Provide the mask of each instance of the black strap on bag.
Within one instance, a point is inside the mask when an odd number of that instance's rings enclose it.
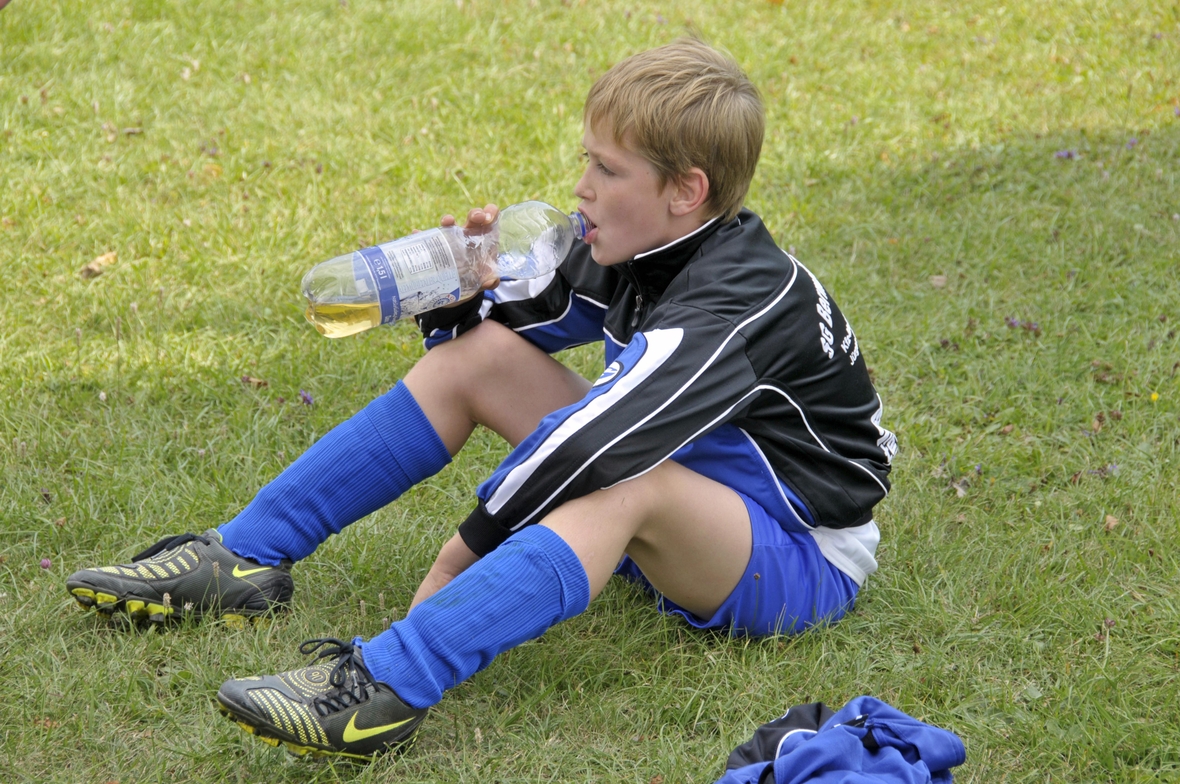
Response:
[[[761,762],[770,762],[774,760],[780,744],[785,736],[793,731],[800,730],[818,731],[819,727],[835,713],[823,703],[817,702],[792,707],[782,716],[757,728],[751,740],[738,747],[729,755],[726,765],[726,771]]]

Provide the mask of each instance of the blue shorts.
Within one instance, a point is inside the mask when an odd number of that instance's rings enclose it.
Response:
[[[729,629],[731,636],[756,636],[797,633],[813,625],[837,620],[852,608],[859,586],[854,580],[829,562],[823,555],[799,513],[806,509],[787,489],[780,490],[766,476],[758,474],[756,463],[746,456],[748,439],[736,428],[727,425],[672,456],[678,462],[735,490],[745,503],[750,518],[753,545],[749,564],[734,590],[711,618],[703,619],[660,595],[657,608],[663,613],[679,615],[694,627],[705,629]],[[639,583],[652,593],[658,594],[630,557],[625,555],[615,573]],[[778,512],[773,517],[761,501]]]

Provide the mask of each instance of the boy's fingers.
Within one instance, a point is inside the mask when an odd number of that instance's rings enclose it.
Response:
[[[495,204],[489,204],[483,208],[472,208],[467,214],[464,228],[470,230],[479,230],[487,227],[496,220],[499,210]],[[447,227],[456,225],[456,220],[453,215],[447,214],[440,219],[440,226]]]
[[[469,212],[467,218],[466,228],[471,229],[479,229],[488,226],[493,223],[498,215],[498,207],[494,204],[489,204],[483,208],[472,208]]]

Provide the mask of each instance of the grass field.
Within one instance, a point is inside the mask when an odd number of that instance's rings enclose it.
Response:
[[[870,694],[959,734],[969,748],[961,782],[1180,781],[1180,550],[1180,284],[1180,5],[1170,2],[716,2],[210,0],[15,0],[0,13],[0,396],[0,778],[33,782],[550,781],[713,782],[731,748],[791,704]],[[582,98],[596,76],[625,55],[689,31],[731,51],[765,94],[769,132],[749,204],[818,276],[853,322],[900,444],[892,495],[880,508],[881,566],[844,622],[791,639],[729,641],[658,616],[636,590],[612,584],[588,612],[509,654],[451,693],[424,724],[414,751],[362,767],[290,760],[218,718],[211,698],[224,678],[297,666],[296,644],[309,636],[371,634],[402,613],[437,549],[469,509],[475,487],[506,452],[485,432],[440,476],[330,541],[296,570],[295,613],[263,629],[233,630],[214,624],[144,632],[115,630],[76,609],[62,582],[74,568],[122,561],[159,537],[222,523],[298,453],[403,375],[423,350],[407,323],[329,342],[303,321],[298,279],[310,264],[479,204],[537,198],[573,207]],[[597,347],[564,357],[590,378],[602,367]],[[84,278],[82,267],[111,252],[101,276]]]

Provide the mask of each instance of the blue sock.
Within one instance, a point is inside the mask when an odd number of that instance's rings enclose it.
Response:
[[[311,554],[322,542],[351,523],[392,502],[413,485],[437,473],[451,461],[447,449],[405,385],[399,382],[390,392],[370,402],[365,408],[326,434],[257,494],[247,507],[232,520],[219,528],[225,546],[236,554],[273,566],[284,560],[297,561]]]
[[[410,706],[421,709],[438,703],[445,689],[451,688],[487,666],[496,655],[544,633],[549,627],[584,612],[590,601],[589,580],[575,553],[555,532],[538,524],[519,531],[377,637],[361,644],[364,661],[374,678],[389,685]]]

